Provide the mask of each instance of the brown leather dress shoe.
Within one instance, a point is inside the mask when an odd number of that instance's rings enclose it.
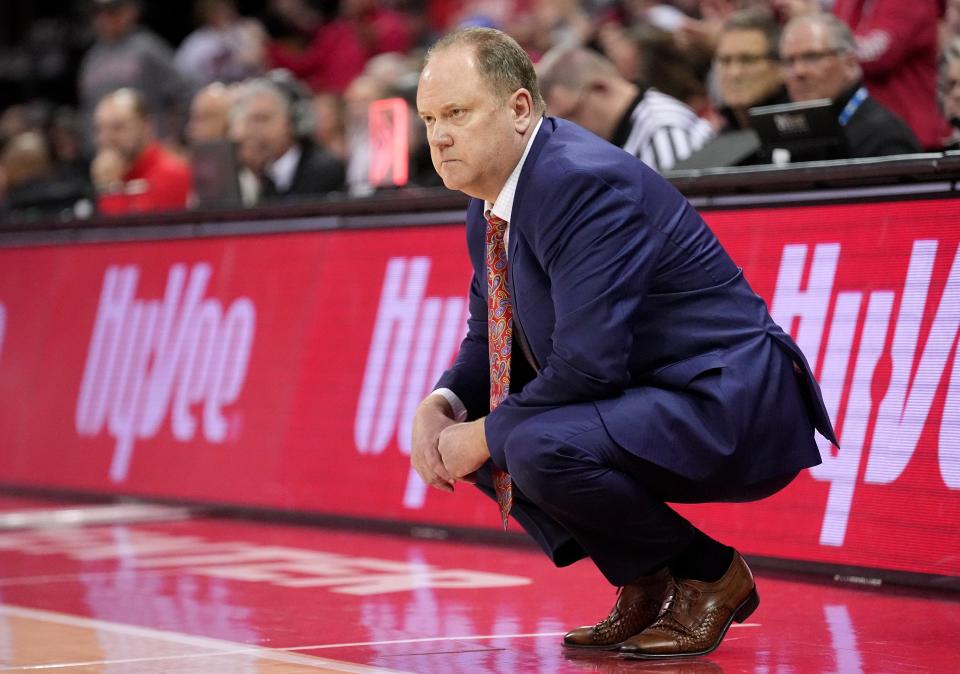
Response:
[[[656,574],[642,578],[635,582],[624,586],[619,590],[617,600],[608,617],[595,625],[576,628],[565,635],[563,642],[565,646],[576,648],[610,649],[615,650],[627,639],[640,633],[652,624],[657,617],[672,579],[666,568]]]
[[[742,557],[737,552],[722,579],[712,583],[686,579],[676,579],[659,616],[650,627],[625,642],[620,649],[621,655],[628,658],[657,658],[704,655],[717,649],[732,621],[742,622],[752,614],[760,602],[752,574]]]

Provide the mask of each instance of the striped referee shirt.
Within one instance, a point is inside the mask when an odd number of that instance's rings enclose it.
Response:
[[[639,95],[632,106],[620,121],[610,141],[637,157],[652,168],[661,173],[670,169],[679,161],[686,159],[714,136],[714,131],[708,122],[700,117],[689,107],[680,100],[649,87]]]

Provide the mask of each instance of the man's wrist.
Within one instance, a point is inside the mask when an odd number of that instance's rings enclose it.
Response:
[[[454,412],[450,403],[443,395],[433,392],[426,397],[421,403],[421,405],[434,408],[445,416],[451,419],[455,418]]]
[[[447,415],[452,419],[459,422],[465,422],[468,416],[467,409],[458,396],[450,389],[442,387],[434,390],[428,398],[439,397],[443,399],[447,404]]]

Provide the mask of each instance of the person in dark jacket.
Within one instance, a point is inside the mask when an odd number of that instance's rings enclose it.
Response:
[[[752,107],[790,102],[789,96],[784,85],[778,55],[780,27],[770,12],[762,9],[751,9],[734,13],[724,25],[719,36],[713,63],[722,104],[719,110],[725,124],[721,132],[750,128],[748,109]]]
[[[721,102],[717,110],[720,122],[717,136],[708,143],[686,163],[680,163],[679,168],[758,164],[771,163],[770,152],[762,147],[759,137],[752,130],[749,110],[754,107],[785,103],[791,101],[784,85],[778,55],[780,27],[768,9],[750,9],[733,13],[724,24],[719,35],[713,62],[713,69]]]
[[[875,99],[903,120],[927,151],[937,151],[947,126],[936,105],[936,87],[938,50],[938,25],[944,14],[946,0],[834,0],[831,11],[852,29],[856,45],[856,53],[863,70],[864,84]]]
[[[309,95],[277,75],[249,81],[240,95],[239,106],[242,151],[240,157],[262,180],[261,200],[272,200],[323,194],[342,189],[345,181],[345,168],[343,162],[318,145],[313,139],[313,118]]]
[[[140,24],[141,0],[92,0],[93,24],[96,40],[83,58],[78,76],[78,92],[82,113],[89,140],[93,139],[93,110],[105,96],[121,88],[130,88],[140,92],[153,122],[157,138],[166,141],[177,137],[186,118],[187,108],[195,86],[188,74],[181,73],[176,67],[172,50],[158,35]]]
[[[845,157],[868,157],[922,152],[921,145],[904,121],[895,115],[873,98],[863,83],[863,73],[856,54],[856,44],[849,28],[832,14],[813,14],[794,18],[785,26],[780,42],[780,56],[788,92],[792,101],[827,99],[833,100],[840,124],[843,128],[847,146],[841,154]]]
[[[89,209],[92,192],[89,184],[78,176],[67,171],[60,171],[52,162],[49,147],[42,134],[35,131],[27,131],[14,136],[6,145],[0,155],[0,169],[6,177],[7,190],[0,204],[0,222],[62,221],[85,215]]]

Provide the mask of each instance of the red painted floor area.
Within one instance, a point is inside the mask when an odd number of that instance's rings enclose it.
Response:
[[[762,604],[747,624],[733,627],[721,647],[707,658],[649,663],[619,660],[614,654],[572,652],[559,646],[560,634],[573,626],[596,621],[608,612],[616,594],[587,563],[556,570],[535,550],[489,547],[296,526],[208,518],[180,521],[0,530],[0,672],[50,667],[64,673],[351,671],[357,672],[478,673],[658,672],[687,673],[750,672],[754,674],[960,672],[960,602],[955,595],[864,589],[757,575]],[[80,635],[75,649],[65,637],[36,636],[27,626],[50,623]],[[0,509],[53,507],[11,498]],[[224,660],[250,654],[272,661],[272,666]],[[164,641],[163,651],[144,648],[140,638]]]

